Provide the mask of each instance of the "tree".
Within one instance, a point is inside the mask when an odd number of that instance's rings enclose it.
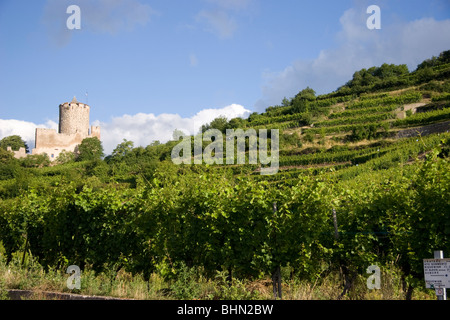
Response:
[[[17,163],[18,161],[14,157],[12,152],[7,151],[2,148],[0,148],[0,180],[3,180],[10,179],[14,178],[15,171],[17,171],[17,167],[18,167]]]
[[[182,131],[183,130],[175,129],[172,134],[172,137],[173,141],[177,141],[181,138],[185,136],[187,136],[187,134],[186,134]]]
[[[127,154],[133,150],[134,143],[132,141],[128,141],[125,139],[123,139],[123,142],[117,145],[117,146],[113,151],[112,156],[115,157],[123,157]]]
[[[7,149],[0,148],[0,162],[5,163],[6,163],[14,159],[14,157],[13,153],[6,150]]]
[[[315,92],[313,89],[308,86],[308,87],[300,91],[294,98],[294,100],[296,99],[312,101],[316,99]]]
[[[314,90],[308,87],[299,92],[292,100],[292,113],[302,113],[310,111],[310,106],[312,100],[313,102],[316,98]]]
[[[309,111],[309,108],[308,101],[304,99],[295,99],[293,100],[292,109],[292,113],[304,113]]]
[[[368,69],[364,68],[354,73],[352,80],[348,81],[345,86],[341,87],[339,91],[346,94],[351,93],[359,93],[374,89],[378,89],[387,88],[395,86],[404,85],[407,80],[404,76],[408,75],[410,73],[406,64],[399,65],[383,63],[379,68],[374,66]],[[347,88],[347,90],[343,89]]]
[[[243,128],[244,126],[244,119],[237,117],[232,119],[228,122],[227,129],[236,129]]]
[[[0,148],[7,150],[8,145],[9,146],[11,147],[13,151],[18,151],[23,146],[28,154],[29,150],[29,149],[25,141],[21,140],[23,139],[18,135],[13,135],[3,138],[0,142]]]
[[[389,64],[384,63],[378,68],[374,68],[372,74],[372,75],[381,79],[385,79],[399,76],[404,75],[409,73],[409,71],[406,64],[399,65]]]
[[[424,60],[423,62],[418,65],[417,70],[430,67],[430,68],[436,66],[444,64],[450,63],[450,50],[448,50],[440,53],[439,57],[437,57],[433,56],[432,58]]]
[[[158,140],[153,140],[150,144],[149,146],[152,147],[156,146],[161,145],[161,142]]]
[[[285,97],[284,97],[282,101],[282,106],[286,107],[289,106],[290,106],[291,102],[290,100]]]
[[[251,122],[257,120],[259,117],[260,119],[260,116],[258,112],[254,112],[250,114],[248,118],[248,122]]]
[[[104,156],[103,149],[101,142],[97,137],[94,137],[90,138],[85,138],[82,142],[78,147],[78,154],[77,161],[94,160],[99,159]]]
[[[71,162],[75,160],[75,154],[72,152],[66,150],[62,150],[58,157],[56,158],[56,162],[59,164],[63,164]]]
[[[225,131],[228,125],[228,121],[226,117],[225,116],[221,116],[219,117],[214,119],[210,124],[202,125],[202,133],[203,133],[209,129],[217,129],[223,133],[225,133]]]
[[[434,77],[436,73],[431,66],[426,66],[416,71],[416,76],[419,82],[425,82],[430,81]]]
[[[37,168],[46,167],[50,165],[50,160],[47,154],[43,153],[44,154],[28,155],[27,157],[20,159],[21,163],[23,167],[32,168]]]

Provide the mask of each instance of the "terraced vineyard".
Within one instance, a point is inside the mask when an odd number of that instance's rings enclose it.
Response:
[[[102,273],[114,274],[122,269],[150,281],[155,273],[170,283],[183,281],[187,268],[196,268],[207,279],[225,275],[225,279],[276,279],[284,269],[284,277],[305,281],[314,286],[337,272],[343,280],[333,290],[346,294],[359,273],[363,274],[369,265],[375,264],[385,269],[395,267],[399,272],[406,298],[411,297],[413,288],[424,290],[422,259],[431,257],[437,248],[450,253],[450,98],[450,50],[435,59],[427,60],[411,73],[405,66],[384,65],[356,72],[352,80],[334,92],[319,96],[310,88],[303,89],[293,98],[283,100],[282,105],[268,107],[264,113],[254,113],[247,119],[216,119],[202,129],[213,128],[225,133],[227,129],[279,129],[279,171],[273,175],[260,175],[261,164],[174,165],[171,160],[171,150],[180,142],[155,143],[143,148],[126,141],[118,145],[113,154],[103,159],[94,158],[84,161],[58,159],[58,165],[49,166],[37,159],[17,160],[0,148],[0,253],[8,263],[31,256],[46,270],[61,269],[73,264]],[[334,224],[332,211],[338,219]],[[203,141],[203,150],[209,145]]]
[[[321,106],[316,112],[318,116],[306,122],[302,120],[309,116],[304,114],[281,115],[271,116],[277,110],[272,107],[270,111],[248,124],[256,124],[258,129],[260,123],[266,123],[265,128],[279,129],[283,137],[280,154],[280,174],[276,177],[266,177],[272,181],[285,181],[287,176],[293,177],[299,174],[326,167],[326,170],[334,172],[352,167],[367,164],[362,168],[385,169],[408,163],[434,149],[447,134],[450,126],[447,122],[450,118],[449,94],[423,89],[427,84],[418,87],[350,97],[346,96],[338,100],[317,98],[315,103]],[[438,132],[430,136],[421,136],[418,132],[425,126],[433,128],[434,124]],[[398,134],[407,129],[412,132],[411,137],[404,139],[397,138]],[[287,112],[288,108],[279,106],[280,112]],[[411,106],[419,106],[411,110]]]

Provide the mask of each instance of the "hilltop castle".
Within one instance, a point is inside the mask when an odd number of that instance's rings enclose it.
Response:
[[[37,128],[35,135],[35,148],[31,150],[33,155],[46,153],[49,157],[51,161],[54,161],[63,150],[73,152],[77,152],[77,148],[84,138],[96,137],[100,139],[100,126],[91,126],[89,131],[89,118],[90,106],[79,102],[78,102],[74,96],[73,101],[64,103],[59,105],[59,131],[57,132],[53,129]]]

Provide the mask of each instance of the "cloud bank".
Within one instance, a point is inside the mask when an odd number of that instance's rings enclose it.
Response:
[[[45,124],[36,124],[31,122],[11,119],[7,120],[0,119],[0,139],[9,136],[14,135],[18,135],[26,142],[28,146],[30,151],[35,147],[35,129],[39,127],[40,128],[45,128],[58,130],[58,124],[52,120],[48,120]]]
[[[410,71],[414,70],[420,62],[450,48],[450,19],[438,21],[432,18],[423,18],[418,20],[388,25],[382,24],[382,30],[369,30],[366,26],[367,17],[366,8],[361,7],[346,10],[340,19],[341,29],[336,36],[336,44],[335,48],[322,50],[316,58],[309,60],[297,60],[283,70],[278,72],[263,73],[262,98],[255,103],[255,109],[260,112],[272,105],[279,105],[284,97],[289,98],[308,86],[312,88],[319,94],[332,92],[352,78],[354,72],[363,68],[368,68],[386,63],[393,64],[407,64]]]
[[[193,134],[197,133],[203,124],[209,123],[216,118],[220,116],[224,116],[228,119],[239,117],[245,118],[249,116],[251,111],[238,104],[233,104],[223,108],[211,109],[204,109],[189,118],[184,118],[177,114],[161,114],[159,115],[140,113],[133,115],[125,115],[118,117],[112,118],[110,122],[93,121],[92,125],[101,125],[101,139],[105,154],[111,154],[115,147],[125,139],[134,142],[134,146],[146,146],[157,139],[162,143],[166,142],[172,138],[173,131],[177,129],[189,134]],[[58,124],[50,120],[43,124],[37,124],[30,122],[18,120],[6,120],[0,119],[0,139],[12,135],[19,135],[28,144],[30,151],[35,146],[35,128],[48,128],[58,130]]]
[[[209,123],[216,118],[220,116],[225,116],[228,120],[237,117],[247,118],[252,112],[237,104],[233,104],[223,108],[213,109],[204,109],[189,118],[184,118],[177,114],[169,114],[165,113],[159,115],[140,113],[133,115],[124,115],[120,117],[115,117],[108,123],[97,121],[93,125],[101,125],[101,138],[106,154],[110,154],[115,147],[125,139],[133,141],[135,146],[147,146],[152,142],[157,140],[163,143],[172,139],[173,131],[177,129],[189,134],[197,134],[202,125]]]

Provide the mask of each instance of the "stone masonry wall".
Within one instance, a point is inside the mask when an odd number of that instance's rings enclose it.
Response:
[[[78,132],[85,136],[89,136],[89,115],[90,107],[84,104],[75,102],[65,103],[59,106],[60,111],[59,124],[59,133],[66,134],[74,134]]]
[[[396,137],[399,138],[411,137],[418,136],[418,135],[425,136],[430,134],[444,132],[450,130],[450,121],[444,121],[446,122],[441,122],[424,126],[415,128],[411,128],[399,131]]]
[[[18,151],[14,151],[9,145],[6,150],[14,153],[14,157],[17,159],[23,158],[27,156],[26,151],[24,147],[20,147]]]

